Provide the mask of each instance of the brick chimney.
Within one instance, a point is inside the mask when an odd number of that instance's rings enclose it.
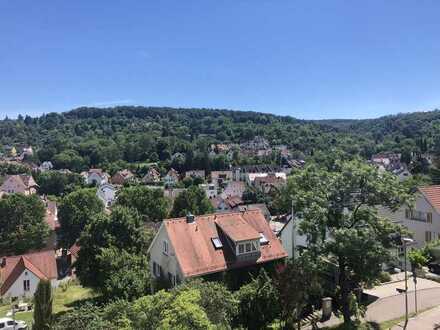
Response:
[[[189,213],[188,213],[186,217],[186,222],[190,224],[190,223],[194,223],[195,221],[195,216],[193,214]]]

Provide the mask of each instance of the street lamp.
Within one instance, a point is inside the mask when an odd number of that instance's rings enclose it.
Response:
[[[405,271],[404,269],[405,277],[405,320],[404,329],[408,328],[407,327],[408,321],[408,292],[407,273],[407,245],[413,243],[414,241],[413,239],[405,237],[402,237],[402,241],[404,250],[404,265]]]

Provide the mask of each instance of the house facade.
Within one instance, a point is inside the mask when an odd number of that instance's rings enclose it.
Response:
[[[243,212],[233,212],[196,216],[188,215],[187,217],[164,220],[148,251],[150,262],[150,270],[155,279],[164,279],[175,285],[189,278],[227,271],[231,269],[248,267],[272,261],[284,259],[287,255],[278,238],[274,235],[260,210],[254,210]]]
[[[216,185],[212,183],[208,184],[200,184],[199,186],[205,193],[208,199],[211,199],[217,197],[218,193],[218,190]]]
[[[440,185],[435,185],[433,186],[420,187],[415,197],[415,203],[413,207],[404,206],[400,208],[395,212],[391,212],[390,210],[383,208],[378,208],[378,214],[383,217],[388,219],[395,223],[403,225],[411,232],[415,241],[415,246],[419,248],[424,246],[434,240],[440,239]]]
[[[103,203],[106,208],[110,207],[114,202],[116,199],[117,189],[114,185],[106,183],[100,186],[99,187],[97,191],[97,196]]]
[[[99,186],[108,183],[109,179],[109,175],[106,173],[101,169],[91,169],[87,172],[83,172],[82,174],[84,178],[87,185],[94,185]]]
[[[124,169],[124,170],[116,172],[112,177],[111,180],[112,184],[119,185],[124,185],[124,184],[134,180],[135,178],[134,174],[130,171],[126,169]]]
[[[168,172],[166,176],[164,178],[164,184],[167,186],[174,186],[178,183],[179,179],[179,174],[175,169],[171,168]]]
[[[185,172],[185,177],[188,178],[188,177],[193,178],[198,178],[205,179],[205,171],[203,170],[190,170]]]
[[[5,257],[0,258],[0,296],[6,298],[25,297],[29,298],[33,296],[40,280],[49,280],[54,288],[58,285],[58,273],[55,253],[53,250],[49,250],[17,256]]]
[[[226,171],[212,171],[211,174],[211,181],[218,186],[223,185],[221,184],[226,183],[229,181],[233,180],[233,172],[229,170],[224,170]]]
[[[147,184],[152,183],[159,183],[161,180],[160,174],[154,167],[150,167],[146,175],[142,178],[142,182]]]
[[[16,193],[21,193],[25,195],[28,195],[36,193],[36,189],[38,186],[35,181],[31,175],[9,175],[0,187],[0,191],[1,191],[7,194]]]

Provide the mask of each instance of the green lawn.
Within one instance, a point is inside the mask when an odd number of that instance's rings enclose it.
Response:
[[[53,313],[56,314],[62,313],[74,308],[75,304],[79,303],[80,301],[90,299],[96,297],[92,290],[83,287],[79,285],[72,285],[74,284],[68,286],[66,290],[64,291],[60,288],[55,289],[54,292]],[[16,319],[19,320],[26,321],[28,325],[32,324],[33,318],[33,312],[23,312],[21,313],[16,313]],[[11,308],[10,304],[0,306],[0,317],[4,317]]]

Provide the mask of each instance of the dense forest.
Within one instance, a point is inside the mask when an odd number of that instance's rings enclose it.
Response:
[[[241,143],[250,140],[256,136],[261,136],[267,139],[271,145],[286,145],[292,153],[294,158],[306,159],[320,153],[337,150],[347,154],[369,158],[372,154],[382,151],[392,151],[414,155],[439,150],[440,122],[440,111],[411,113],[366,120],[335,120],[309,121],[263,113],[210,109],[184,109],[149,107],[116,107],[112,108],[80,108],[64,113],[51,113],[35,118],[21,116],[13,120],[6,118],[0,122],[0,147],[32,145],[37,152],[31,160],[37,164],[47,160],[51,160],[56,168],[65,168],[78,172],[91,167],[103,167],[111,172],[131,164],[160,162],[163,168],[176,167],[181,170],[190,169],[219,169],[238,164],[265,162],[277,162],[276,155],[267,156],[263,159],[250,159],[237,152],[231,160],[221,155],[214,157],[209,155],[210,145],[214,143]],[[185,157],[173,157],[177,154]]]

